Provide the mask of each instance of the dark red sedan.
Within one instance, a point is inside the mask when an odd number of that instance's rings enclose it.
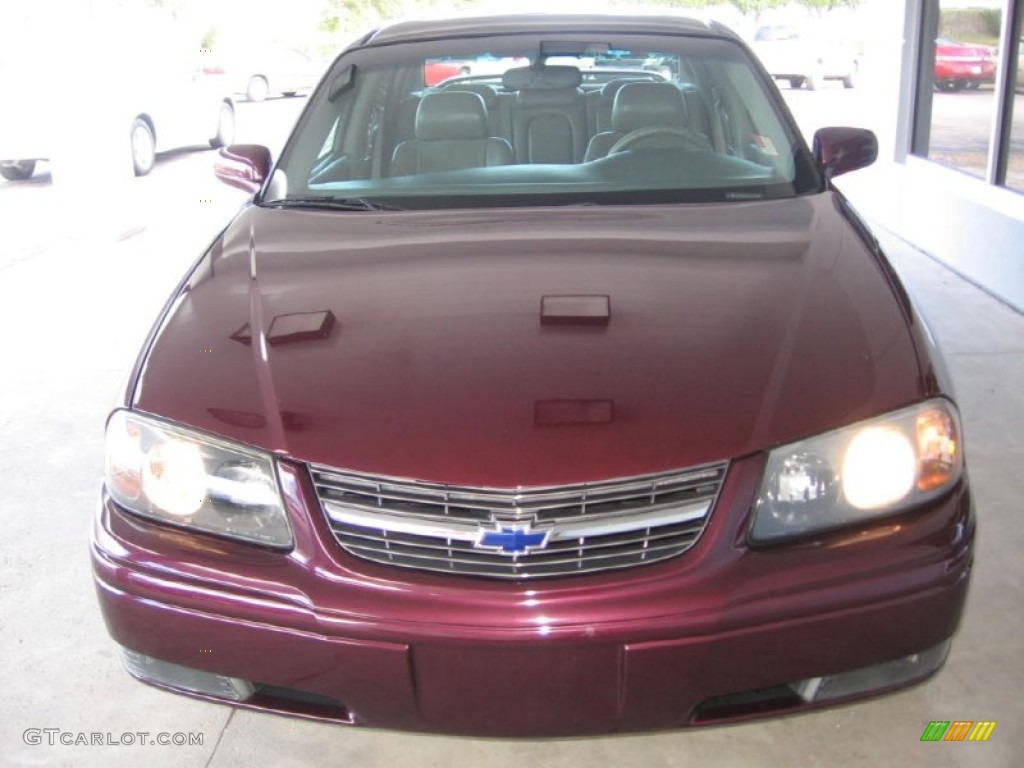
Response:
[[[953,91],[967,89],[976,89],[981,85],[994,83],[996,66],[991,49],[985,46],[964,44],[941,38],[935,41],[935,54],[934,77],[936,87],[940,90]]]
[[[252,144],[226,149],[218,175],[254,196],[196,262],[160,314],[107,428],[107,469],[91,544],[102,614],[131,674],[152,685],[208,700],[355,725],[486,735],[542,736],[683,727],[808,709],[911,685],[940,669],[961,616],[971,570],[974,524],[958,412],[941,358],[878,243],[830,179],[873,162],[878,146],[869,131],[825,128],[807,148],[772,82],[739,39],[720,26],[665,17],[531,16],[399,24],[376,32],[341,54],[312,96],[280,158]],[[489,76],[424,87],[423,65],[453,51],[468,57],[530,55],[529,63]],[[586,80],[579,69],[598,55],[669,61],[667,80],[626,73],[609,83]]]

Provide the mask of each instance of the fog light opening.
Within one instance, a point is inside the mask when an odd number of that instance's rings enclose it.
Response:
[[[901,686],[923,679],[938,670],[945,660],[951,641],[947,640],[924,651],[887,662],[831,676],[810,678],[791,684],[793,691],[806,703],[828,701]]]
[[[817,677],[804,680],[792,686],[794,690],[801,699],[806,702],[814,701],[825,679],[821,677]]]
[[[712,697],[702,702],[691,715],[691,723],[704,724],[800,710],[808,705],[875,693],[880,693],[922,680],[941,668],[950,647],[951,639],[926,650],[890,661],[834,675],[808,678],[794,682]]]
[[[256,692],[256,687],[252,682],[239,678],[218,675],[160,660],[126,648],[122,648],[122,661],[129,674],[144,681],[188,692],[207,695],[232,701],[243,702],[251,698]]]

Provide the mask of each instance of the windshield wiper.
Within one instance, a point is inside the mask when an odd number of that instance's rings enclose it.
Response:
[[[359,197],[336,197],[314,196],[312,197],[294,197],[277,199],[263,202],[267,207],[319,209],[347,211],[400,211],[405,209],[384,203],[373,202]]]

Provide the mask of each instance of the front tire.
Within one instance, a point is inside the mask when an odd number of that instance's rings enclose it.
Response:
[[[856,62],[852,62],[850,70],[846,76],[842,78],[842,83],[845,89],[850,89],[855,88],[859,80],[859,64]]]
[[[155,164],[155,136],[148,122],[140,118],[136,118],[131,126],[130,142],[134,173],[136,177],[147,175],[152,169]]]
[[[223,147],[233,143],[235,134],[235,113],[233,108],[228,102],[223,102],[219,110],[217,128],[215,135],[209,141],[211,148],[217,148]]]
[[[246,92],[247,98],[250,102],[262,102],[267,98],[269,91],[269,84],[266,78],[257,74],[249,79]]]
[[[804,84],[807,89],[811,91],[819,90],[824,85],[824,71],[820,64],[815,66],[813,70],[804,77]]]
[[[0,176],[9,181],[16,181],[27,180],[34,174],[36,160],[18,160],[0,166]]]

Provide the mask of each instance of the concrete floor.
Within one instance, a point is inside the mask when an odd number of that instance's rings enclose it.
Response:
[[[132,228],[100,227],[54,232],[43,245],[31,238],[0,240],[0,452],[3,541],[0,565],[0,656],[4,663],[4,694],[0,700],[0,764],[22,766],[174,766],[356,766],[360,768],[446,765],[463,766],[713,766],[1020,766],[1019,748],[1024,745],[1024,664],[1021,660],[1024,527],[1017,518],[1024,482],[1024,318],[904,243],[885,236],[886,247],[945,350],[959,390],[971,476],[980,520],[976,570],[966,616],[945,669],[929,683],[885,698],[806,715],[732,727],[592,739],[523,741],[452,738],[344,728],[245,712],[162,693],[134,682],[124,673],[97,611],[88,566],[87,533],[102,469],[102,422],[159,304],[217,223],[239,199],[205,188],[165,208],[160,218]],[[988,743],[920,743],[920,737],[929,720],[997,720],[998,724]],[[93,746],[25,743],[24,733],[31,727],[122,741],[125,734],[149,732],[144,744]],[[202,746],[151,746],[147,742],[160,732],[202,734]],[[61,199],[40,188],[33,209],[53,210]],[[219,195],[219,210],[196,208],[195,200]],[[17,223],[19,211],[3,206],[5,221]]]

